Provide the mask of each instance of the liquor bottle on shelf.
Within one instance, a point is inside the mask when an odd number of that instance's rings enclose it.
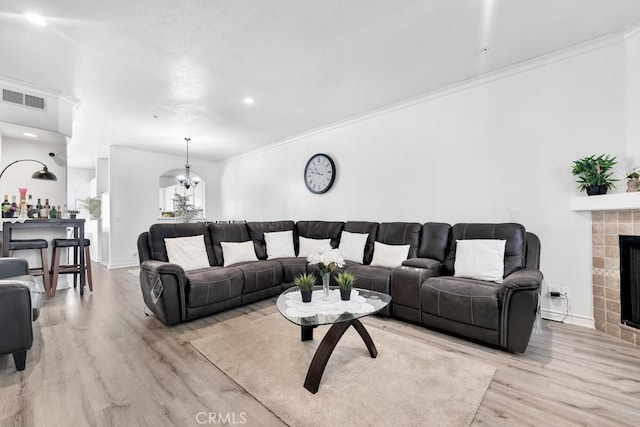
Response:
[[[40,212],[43,208],[43,205],[41,204],[41,200],[39,197],[37,200],[37,204],[35,205],[34,218],[36,218],[40,217]]]
[[[9,218],[10,216],[11,209],[11,204],[8,200],[8,195],[4,195],[4,200],[1,205],[2,209],[2,217],[5,218]]]
[[[28,196],[27,209],[27,215],[29,218],[33,218],[33,200],[32,195],[30,195]]]
[[[58,211],[56,209],[55,204],[51,209],[49,213],[49,217],[52,219],[56,219],[57,217]]]
[[[18,216],[18,206],[16,202],[16,196],[14,195],[12,195],[12,199],[11,208],[10,206],[11,213],[10,218],[13,218]]]
[[[39,213],[40,217],[45,219],[49,217],[50,208],[48,203],[48,199],[45,199],[45,205],[41,208]]]

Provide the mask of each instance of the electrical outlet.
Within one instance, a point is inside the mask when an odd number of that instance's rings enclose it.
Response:
[[[561,287],[561,294],[565,296],[568,296],[569,294],[570,288],[568,287]]]
[[[558,294],[558,296],[561,292],[561,288],[557,286],[548,286],[548,292],[550,296],[553,296],[553,294]]]

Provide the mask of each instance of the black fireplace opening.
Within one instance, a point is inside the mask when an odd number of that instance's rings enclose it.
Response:
[[[620,255],[620,283],[621,323],[628,326],[640,329],[640,236],[619,235]]]

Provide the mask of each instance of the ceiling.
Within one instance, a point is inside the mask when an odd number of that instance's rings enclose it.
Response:
[[[282,0],[118,0],[100,1],[72,0],[0,0],[0,75],[37,85],[80,100],[68,149],[70,167],[93,167],[96,156],[106,156],[109,144],[180,155],[185,155],[184,137],[191,137],[191,156],[217,161],[341,120],[432,91],[491,71],[622,30],[640,20],[640,0],[330,0],[316,1]],[[23,12],[39,12],[49,23],[44,28],[33,25],[22,17]],[[256,100],[251,106],[242,102],[248,95]]]

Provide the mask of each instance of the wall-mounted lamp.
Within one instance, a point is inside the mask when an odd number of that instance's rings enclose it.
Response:
[[[0,179],[8,168],[16,163],[29,161],[39,163],[44,167],[42,169],[37,171],[32,174],[32,179],[46,180],[53,181],[57,181],[56,175],[49,171],[47,166],[43,163],[39,161],[31,159],[20,159],[22,160],[17,160],[10,163],[0,172]]]

